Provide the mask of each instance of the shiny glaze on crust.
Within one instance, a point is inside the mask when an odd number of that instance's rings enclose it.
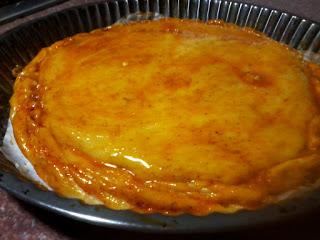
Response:
[[[41,51],[17,78],[11,103],[11,118],[16,139],[25,156],[31,161],[40,177],[61,196],[78,198],[89,204],[103,204],[112,209],[130,209],[144,213],[157,212],[165,214],[191,213],[197,215],[203,215],[213,212],[233,212],[239,209],[254,209],[279,200],[279,196],[303,186],[312,186],[320,176],[319,145],[320,123],[317,86],[319,79],[318,66],[306,64],[296,52],[253,31],[218,22],[206,24],[187,20],[168,19],[122,25],[78,35],[62,40]]]

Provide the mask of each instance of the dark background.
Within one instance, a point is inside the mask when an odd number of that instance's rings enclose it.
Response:
[[[10,4],[15,3],[20,1],[18,0],[2,0],[0,3],[0,7]]]
[[[62,217],[58,216],[53,213],[42,210],[22,202],[9,195],[4,191],[0,189],[0,240],[20,240],[39,239],[43,240],[52,239],[62,239],[60,240],[72,239],[154,239],[237,239],[320,239],[320,209],[315,209],[314,212],[304,215],[297,219],[293,219],[287,222],[275,223],[271,225],[244,229],[232,232],[215,234],[163,235],[147,234],[115,230],[97,227],[82,223]],[[284,10],[309,19],[320,22],[320,0],[243,0],[243,2],[254,3],[260,5]],[[58,5],[31,15],[0,26],[0,34],[18,25],[27,20],[34,19],[46,15],[54,10],[61,9],[87,2],[92,2],[96,0],[71,0]],[[10,3],[14,3],[19,1],[0,0],[0,7]]]

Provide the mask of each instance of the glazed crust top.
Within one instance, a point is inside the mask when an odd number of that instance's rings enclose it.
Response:
[[[233,212],[239,209],[253,209],[278,200],[287,193],[298,190],[302,186],[312,187],[320,177],[319,131],[318,83],[319,67],[305,63],[298,53],[258,33],[232,25],[215,22],[205,24],[188,20],[167,19],[156,21],[148,21],[125,25],[119,25],[67,38],[41,50],[37,56],[25,67],[16,80],[11,105],[11,116],[16,140],[23,153],[32,163],[40,177],[55,191],[62,196],[78,198],[89,204],[103,204],[112,209],[132,209],[139,212],[157,212],[165,214],[179,214],[185,212],[197,215],[203,215],[213,212]]]

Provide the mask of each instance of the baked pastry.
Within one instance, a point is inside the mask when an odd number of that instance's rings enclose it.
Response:
[[[189,20],[163,19],[156,21],[147,21],[97,30],[67,38],[41,50],[17,77],[11,102],[11,118],[17,143],[25,155],[31,162],[39,175],[54,191],[63,196],[80,199],[89,204],[103,204],[112,209],[130,209],[144,213],[157,212],[165,214],[191,213],[197,215],[204,215],[214,212],[233,212],[239,209],[255,209],[271,202],[276,202],[303,187],[314,188],[320,176],[319,146],[320,142],[319,87],[319,66],[303,61],[299,53],[254,31],[219,22],[202,23]]]

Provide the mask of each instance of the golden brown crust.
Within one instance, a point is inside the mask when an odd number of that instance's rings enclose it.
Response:
[[[16,139],[25,156],[31,161],[40,177],[59,194],[69,197],[75,197],[92,204],[102,203],[113,209],[132,209],[139,212],[159,212],[165,214],[178,214],[184,212],[200,215],[216,212],[233,212],[242,208],[253,209],[278,200],[279,195],[295,190],[302,186],[311,186],[318,180],[320,171],[319,150],[320,141],[318,96],[319,66],[305,64],[297,53],[257,33],[228,24],[216,23],[204,24],[191,21],[170,19],[122,26],[115,26],[107,30],[97,30],[88,34],[82,34],[60,41],[41,51],[17,78],[11,103],[11,118]]]

